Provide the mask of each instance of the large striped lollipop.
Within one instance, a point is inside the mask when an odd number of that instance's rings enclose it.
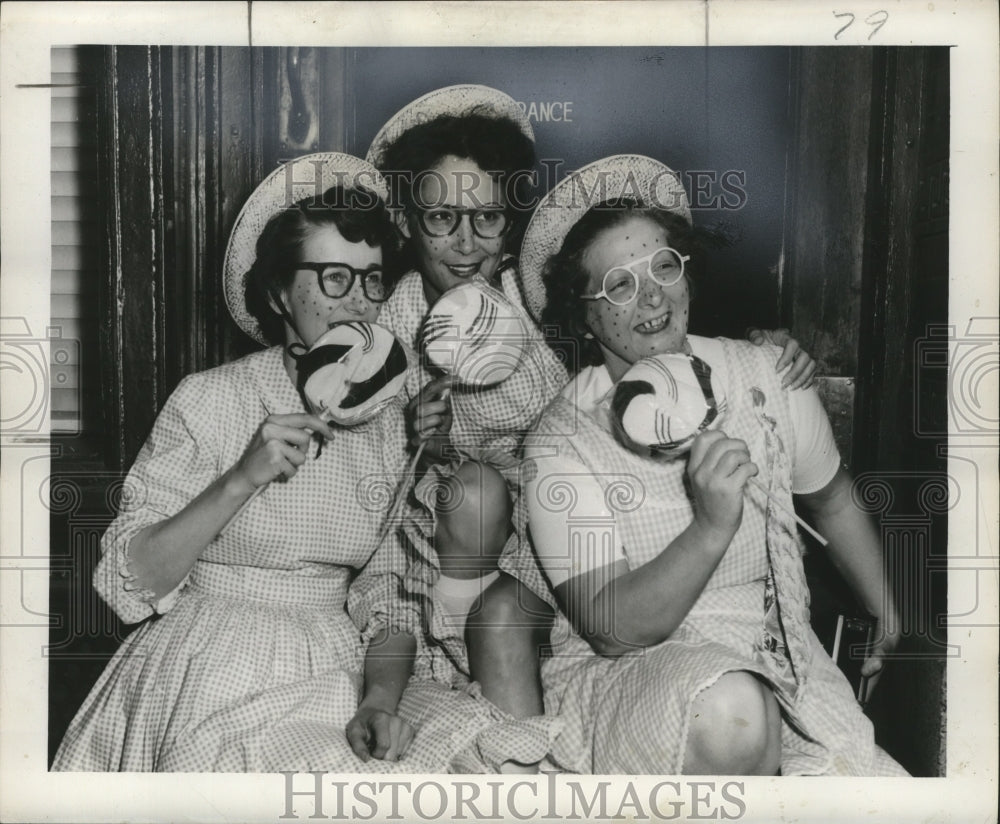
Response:
[[[528,339],[527,321],[523,313],[499,290],[478,281],[470,281],[456,286],[445,292],[430,310],[421,328],[420,345],[428,361],[442,371],[453,376],[457,385],[471,388],[493,386],[506,380],[517,368],[523,359]]]
[[[296,355],[299,386],[312,411],[324,421],[331,421],[341,426],[352,426],[371,419],[395,398],[403,388],[408,363],[405,351],[395,336],[379,324],[356,321],[336,323],[304,353]]]
[[[616,386],[612,401],[611,423],[614,436],[630,450],[647,457],[672,459],[687,452],[696,436],[702,432],[719,426],[726,410],[725,388],[713,377],[711,367],[700,358],[679,353],[669,353],[641,359],[630,368]]]
[[[523,360],[528,341],[528,322],[524,315],[503,293],[481,281],[476,280],[462,283],[446,291],[429,311],[421,328],[419,344],[427,360],[438,369],[453,376],[455,389],[474,389],[495,386],[510,377]],[[389,511],[381,538],[391,527],[426,444],[426,439],[418,448],[409,466],[403,483]],[[446,399],[450,390],[445,389],[439,400]]]
[[[681,456],[689,451],[694,440],[700,433],[720,426],[727,406],[724,390],[707,363],[696,356],[679,353],[671,353],[648,357],[636,362],[616,385],[611,403],[611,426],[616,439],[630,450],[644,456],[670,460]],[[828,544],[827,540],[778,499],[756,478],[750,477],[749,483],[768,498],[772,504],[784,511],[824,546]]]
[[[365,322],[345,321],[334,325],[307,349],[300,343],[291,354],[296,359],[299,389],[312,412],[324,421],[347,427],[356,425],[375,417],[397,396],[404,386],[408,362],[405,351],[396,337],[382,326]],[[221,529],[223,535],[269,484],[258,487]],[[272,413],[261,400],[266,415]]]

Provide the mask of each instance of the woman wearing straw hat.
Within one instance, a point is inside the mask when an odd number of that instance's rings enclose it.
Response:
[[[834,559],[881,630],[861,672],[875,677],[896,642],[895,606],[884,584],[879,536],[850,499],[850,487],[816,394],[785,389],[772,368],[777,349],[687,334],[690,270],[698,264],[686,195],[671,169],[649,158],[624,154],[594,162],[560,183],[539,205],[526,232],[521,264],[527,303],[534,314],[577,341],[585,362],[561,396],[547,409],[524,449],[533,475],[517,515],[522,536],[528,527],[561,606],[557,623],[566,639],[542,665],[547,707],[565,724],[551,757],[563,769],[590,773],[905,774],[880,748],[848,682],[822,648],[809,626],[808,596],[790,496],[795,492],[827,539]],[[720,415],[721,427],[690,436],[688,459],[658,460],[628,449],[612,434],[623,420],[618,391],[636,363],[664,362],[671,353],[703,376],[701,393]],[[572,501],[564,495],[567,476],[573,480]]]
[[[226,254],[225,293],[234,320],[256,341],[278,345],[183,380],[167,401],[128,476],[122,511],[105,535],[94,586],[126,623],[146,622],[126,639],[73,721],[56,757],[53,769],[103,771],[235,771],[296,766],[301,739],[289,750],[276,750],[300,717],[323,717],[340,737],[328,769],[357,770],[362,766],[343,733],[359,706],[364,648],[346,607],[349,583],[374,552],[386,506],[376,493],[363,495],[365,479],[395,480],[406,462],[402,401],[396,400],[369,421],[350,428],[331,426],[307,410],[297,388],[297,367],[291,344],[308,347],[338,321],[373,322],[387,294],[382,247],[394,240],[381,175],[365,161],[338,153],[310,155],[279,168],[253,193],[237,219]],[[363,720],[385,729],[370,748],[393,760],[405,750],[413,730],[394,714],[402,685],[380,676],[381,663],[368,660]],[[365,637],[382,639],[400,655],[413,655],[414,637],[392,632],[384,620],[365,621]],[[336,506],[336,529],[326,516]],[[407,617],[397,609],[394,620],[401,625]],[[355,607],[367,615],[363,596]],[[312,694],[312,704],[294,700]]]
[[[374,139],[367,156],[387,177],[409,268],[383,310],[382,322],[408,344],[419,350],[422,325],[435,303],[449,290],[471,282],[497,290],[505,311],[520,319],[527,335],[520,364],[503,383],[471,391],[421,367],[412,370],[407,382],[412,446],[424,449],[415,490],[416,503],[402,529],[420,559],[407,574],[407,587],[428,598],[429,645],[417,665],[428,707],[436,700],[430,683],[456,684],[478,696],[478,681],[487,700],[503,711],[524,719],[542,715],[541,691],[537,679],[537,647],[545,641],[552,608],[497,567],[511,531],[512,490],[516,490],[516,455],[522,436],[565,382],[567,375],[520,304],[513,259],[504,250],[519,206],[524,210],[534,161],[533,130],[515,101],[501,91],[483,86],[462,85],[439,89],[415,100],[389,119]],[[534,764],[545,755],[551,735],[550,721],[537,718],[531,723],[494,726],[478,744],[488,769],[518,769],[517,764]],[[519,577],[537,576],[537,590],[544,587],[534,562]]]
[[[403,529],[420,558],[406,576],[407,587],[429,599],[429,646],[417,662],[427,690],[432,679],[449,684],[477,681],[485,697],[503,711],[520,718],[538,716],[543,710],[538,672],[538,646],[547,642],[554,602],[532,555],[513,552],[511,517],[518,490],[518,456],[522,438],[569,377],[524,309],[514,259],[504,253],[520,212],[528,209],[528,186],[534,164],[533,129],[518,104],[505,93],[485,86],[461,85],[435,90],[410,103],[388,121],[374,138],[367,157],[386,174],[410,266],[385,306],[380,321],[417,350],[424,318],[442,295],[472,281],[499,289],[509,302],[509,311],[523,318],[528,337],[520,365],[502,384],[466,393],[448,377],[434,377],[423,368],[412,369],[408,380],[410,428],[414,447],[425,445],[420,476],[414,491],[419,506],[410,512]],[[482,743],[482,750],[510,754],[505,769],[537,760],[544,751],[544,736],[510,736],[501,724],[482,734],[499,744]],[[810,382],[814,369],[813,360],[788,337],[779,366],[796,386]],[[522,725],[518,729],[551,732],[551,727]]]

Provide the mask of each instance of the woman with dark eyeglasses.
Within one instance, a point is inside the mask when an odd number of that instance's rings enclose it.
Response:
[[[550,747],[551,725],[543,716],[537,662],[537,646],[545,641],[553,610],[501,569],[501,556],[511,533],[512,498],[517,486],[515,458],[522,436],[566,379],[565,371],[520,305],[514,259],[505,253],[519,211],[526,211],[534,161],[533,129],[513,99],[494,88],[466,85],[436,90],[406,106],[382,127],[367,156],[387,177],[396,224],[403,238],[404,274],[383,309],[380,322],[419,352],[422,325],[430,310],[448,290],[472,282],[500,291],[508,312],[522,319],[528,338],[520,365],[503,383],[472,391],[422,367],[411,369],[407,384],[411,399],[407,412],[412,447],[424,449],[414,492],[416,504],[401,528],[419,560],[404,576],[406,586],[426,602],[427,640],[417,667],[430,677],[413,680],[402,705],[414,704],[414,714],[436,715],[438,703],[455,685],[476,699],[490,721],[510,720],[515,725],[493,724],[475,748],[477,757],[462,767],[477,771],[532,769]]]
[[[394,481],[406,465],[402,399],[393,400],[371,419],[354,426],[336,426],[309,412],[300,393],[295,346],[309,347],[339,322],[373,323],[387,294],[382,255],[396,240],[383,200],[387,190],[374,168],[356,157],[326,153],[308,156],[277,170],[254,192],[238,218],[227,250],[224,283],[229,310],[243,331],[269,348],[184,379],[167,401],[128,476],[121,512],[104,537],[94,587],[126,623],[145,622],[127,638],[72,721],[52,769],[74,771],[265,771],[296,768],[312,747],[322,746],[329,770],[372,771],[401,757],[411,742],[412,730],[393,710],[403,688],[381,677],[378,661],[366,661],[358,630],[373,638],[391,633],[373,615],[363,591],[366,564],[393,546],[379,543],[387,502],[363,493],[365,478]],[[383,710],[378,723],[395,732],[396,747],[373,752],[381,761],[365,765],[348,744],[346,727],[359,710],[359,698]],[[332,190],[291,204],[285,175],[298,182],[311,173]],[[399,653],[412,655],[420,618],[415,613]],[[310,738],[305,724],[323,721],[320,741]],[[317,189],[303,184],[296,190],[299,197]]]

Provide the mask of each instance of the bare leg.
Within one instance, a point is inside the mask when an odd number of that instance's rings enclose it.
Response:
[[[475,578],[493,571],[497,568],[497,560],[505,544],[511,529],[510,521],[512,512],[511,500],[503,477],[492,467],[473,462],[465,462],[447,482],[438,493],[435,545],[442,573],[454,578]]]
[[[694,701],[682,773],[688,774],[775,775],[780,767],[781,752],[780,733],[780,712],[771,688],[749,672],[738,671],[725,674],[711,687],[702,692]]]
[[[512,577],[503,573],[473,606],[467,622],[466,637],[472,677],[481,683],[483,695],[497,706],[516,717],[528,717],[542,714],[544,710],[540,677],[539,649],[547,643],[553,615],[550,607]]]
[[[484,697],[513,716],[521,718],[544,714],[544,707],[540,674],[540,648],[547,643],[553,615],[552,608],[513,578],[502,572],[500,578],[487,589],[470,611],[466,629],[466,641],[472,678],[480,683]],[[502,773],[537,773],[537,765],[507,761],[501,767]]]
[[[465,638],[472,678],[480,683],[484,697],[515,717],[528,717],[544,713],[540,675],[539,648],[547,642],[553,614],[548,605],[510,576],[502,573],[473,604],[467,617]],[[442,573],[453,578],[472,579],[493,572],[511,531],[512,506],[505,480],[494,468],[468,461],[461,465],[438,495],[438,523],[435,536],[435,545]],[[502,772],[537,772],[537,765],[508,761],[501,768]]]

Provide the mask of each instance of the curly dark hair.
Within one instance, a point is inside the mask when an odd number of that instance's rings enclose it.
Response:
[[[245,298],[248,312],[257,320],[266,339],[272,344],[285,343],[284,320],[272,305],[282,290],[290,287],[295,275],[294,264],[300,261],[300,249],[310,230],[317,227],[333,226],[350,243],[365,242],[370,248],[381,247],[383,252],[383,270],[389,288],[400,273],[395,261],[396,234],[387,209],[382,200],[368,190],[334,185],[320,196],[303,199],[273,216],[263,229],[256,243],[256,260],[247,274],[245,285]]]
[[[540,319],[550,345],[572,375],[586,366],[603,364],[604,358],[597,340],[586,336],[585,304],[580,297],[588,291],[589,274],[584,267],[583,259],[591,244],[601,232],[619,225],[634,217],[647,217],[666,229],[670,245],[680,253],[692,256],[685,269],[685,276],[693,289],[692,275],[700,268],[700,254],[704,246],[699,232],[681,215],[658,208],[645,206],[632,199],[617,199],[597,204],[589,209],[567,234],[558,252],[550,257],[545,266],[543,276],[546,292],[546,303]]]
[[[473,161],[501,185],[507,204],[515,209],[529,206],[527,195],[535,160],[534,144],[513,120],[474,112],[461,115],[443,115],[408,129],[387,148],[381,170],[389,182],[391,203],[394,207],[411,208],[414,204],[414,184],[419,184],[419,176],[437,165],[448,155]]]

